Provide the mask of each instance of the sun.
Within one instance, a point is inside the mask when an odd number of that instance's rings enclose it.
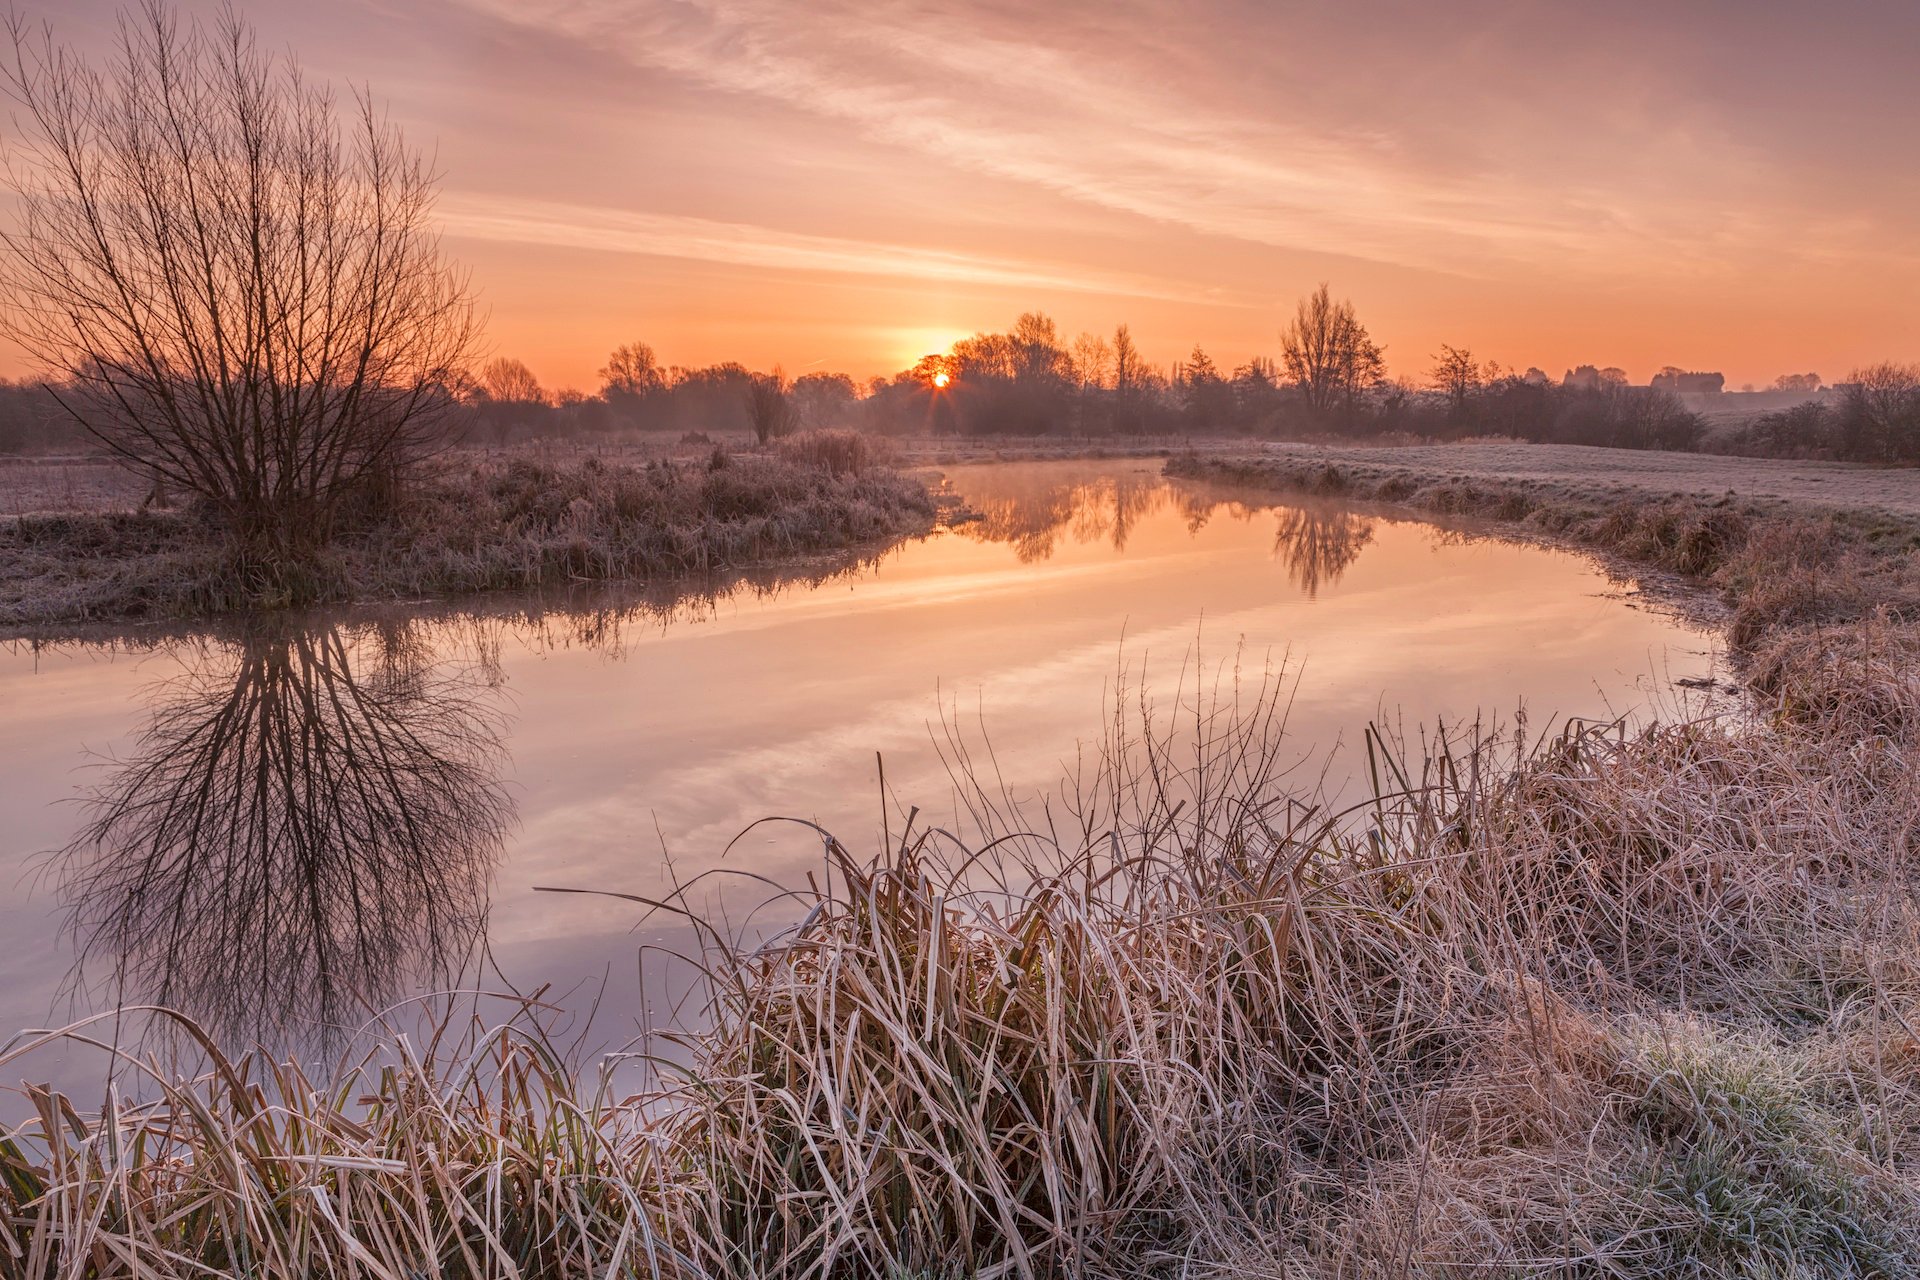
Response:
[[[943,389],[949,385],[951,381],[951,375],[944,371],[935,373],[932,379],[932,383],[934,387]]]

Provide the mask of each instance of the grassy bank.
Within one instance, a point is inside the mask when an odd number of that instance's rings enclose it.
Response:
[[[603,581],[641,580],[728,571],[763,562],[856,548],[926,531],[934,520],[933,504],[922,484],[867,458],[802,440],[781,453],[611,464],[591,456],[557,461],[528,456],[458,458],[408,483],[395,498],[364,514],[312,563],[266,570],[236,561],[215,529],[189,512],[84,513],[31,516],[0,524],[0,627],[190,617],[261,607],[425,597]]]
[[[376,1035],[343,1067],[224,1060],[191,1081],[159,1073],[104,1109],[29,1088],[0,1161],[7,1267],[20,1276],[1263,1276],[1903,1277],[1920,1272],[1920,635],[1901,618],[1910,557],[1892,537],[1794,512],[1638,513],[1514,510],[1507,516],[1719,583],[1736,597],[1758,711],[1642,727],[1577,726],[1543,740],[1468,734],[1404,745],[1367,731],[1373,802],[1339,814],[1290,789],[1286,681],[1198,683],[1157,706],[1134,689],[1117,696],[1110,738],[1088,750],[1051,807],[1021,812],[960,766],[975,829],[962,838],[912,825],[872,851],[829,846],[827,867],[778,943],[747,950],[710,933],[706,1029],[685,1038],[683,1078],[647,1098],[616,1097],[593,1068],[574,1071],[539,1033],[537,1011],[449,1052]],[[1850,579],[1812,610],[1771,583],[1813,572],[1811,537]],[[32,1043],[0,1057],[10,1074],[31,1072]]]
[[[1920,613],[1920,515],[1868,505],[1847,507],[1848,473],[1837,472],[1830,501],[1818,502],[1658,489],[1652,485],[1618,486],[1603,469],[1538,478],[1494,477],[1473,469],[1475,446],[1458,446],[1453,450],[1347,450],[1330,457],[1311,450],[1240,457],[1181,455],[1168,461],[1167,474],[1269,492],[1380,503],[1438,514],[1484,518],[1529,535],[1602,553],[1629,569],[1678,575],[1696,587],[1722,592],[1734,611],[1728,637],[1737,649],[1748,650],[1785,628],[1854,622],[1882,609],[1907,618]],[[1883,473],[1862,472],[1860,489]],[[1910,499],[1920,499],[1920,480],[1908,486]]]

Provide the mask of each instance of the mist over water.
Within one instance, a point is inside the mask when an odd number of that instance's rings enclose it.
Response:
[[[1161,479],[1157,464],[1076,462],[953,467],[946,479],[977,518],[864,563],[711,591],[266,619],[202,634],[11,646],[0,659],[0,857],[10,889],[0,908],[9,938],[44,940],[0,955],[0,1021],[42,1027],[122,1005],[165,1004],[191,1014],[228,1042],[339,1050],[366,1016],[415,994],[452,988],[539,994],[586,1054],[626,1045],[643,1025],[669,1020],[694,971],[666,957],[694,941],[686,927],[631,901],[541,888],[671,896],[750,932],[781,923],[772,885],[798,883],[821,862],[816,829],[762,818],[804,818],[864,853],[916,807],[922,822],[968,825],[951,770],[962,756],[1018,803],[1054,801],[1077,755],[1106,731],[1115,696],[1149,696],[1159,705],[1272,673],[1295,684],[1289,714],[1299,792],[1352,798],[1365,760],[1354,750],[1371,719],[1416,726],[1514,716],[1522,699],[1536,733],[1561,717],[1630,714],[1713,666],[1707,638],[1630,602],[1585,559],[1334,506],[1285,504]],[[140,1043],[144,1018],[118,1032]]]

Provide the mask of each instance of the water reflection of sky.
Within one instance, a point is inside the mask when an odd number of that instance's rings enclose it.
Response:
[[[880,756],[893,805],[955,822],[954,788],[934,744],[943,719],[977,743],[989,738],[1001,779],[1018,794],[1058,787],[1064,763],[1104,728],[1103,703],[1125,669],[1168,695],[1194,656],[1298,673],[1290,723],[1307,787],[1339,743],[1352,743],[1384,707],[1412,723],[1532,709],[1534,721],[1630,709],[1673,679],[1707,668],[1706,641],[1659,615],[1628,607],[1585,560],[1330,508],[1285,507],[1160,481],[1150,463],[1066,463],[956,468],[949,479],[981,518],[836,577],[723,599],[540,615],[516,604],[226,627],[209,637],[21,647],[0,654],[0,852],[11,891],[0,903],[0,1023],[39,1026],[125,994],[187,1006],[234,1036],[301,1039],[315,1020],[351,1021],[356,1003],[459,980],[534,991],[577,1014],[599,1002],[594,1044],[621,1042],[672,981],[642,944],[684,945],[684,933],[622,900],[535,892],[539,885],[654,895],[718,865],[792,882],[819,861],[819,837],[798,826],[748,826],[769,814],[809,818],[864,851],[880,837]],[[725,899],[735,921],[766,889],[737,881]],[[472,972],[466,934],[485,936],[493,969]],[[1346,777],[1347,753],[1333,756],[1332,785]]]

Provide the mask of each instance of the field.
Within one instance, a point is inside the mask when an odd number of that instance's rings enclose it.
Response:
[[[1257,455],[1285,466],[1336,466],[1365,481],[1399,475],[1520,485],[1546,493],[1591,500],[1609,497],[1720,497],[1731,493],[1741,500],[1789,503],[1812,510],[1876,510],[1920,518],[1920,473],[1908,468],[1877,468],[1845,463],[1783,461],[1709,455],[1488,440],[1457,444],[1387,446],[1272,444],[1257,447]]]
[[[13,517],[50,514],[122,512],[136,510],[149,489],[125,469],[109,461],[83,456],[0,457],[0,522]]]

